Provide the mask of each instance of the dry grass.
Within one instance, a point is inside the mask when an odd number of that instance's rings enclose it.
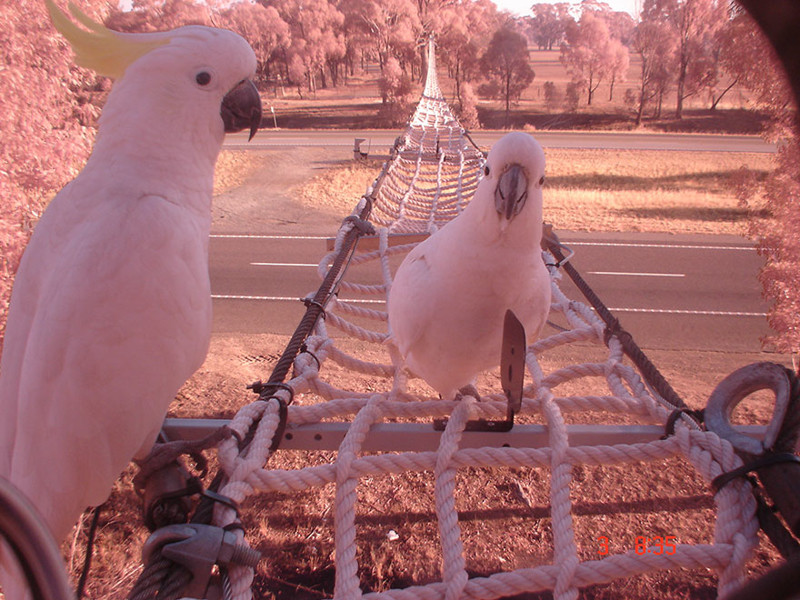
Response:
[[[559,229],[590,231],[626,231],[747,235],[748,211],[738,203],[733,187],[737,175],[742,168],[750,169],[761,178],[772,168],[773,156],[764,154],[713,153],[690,153],[655,151],[550,150],[546,152],[548,164],[545,204],[545,218]]]
[[[226,151],[220,153],[216,164],[214,182],[214,194],[215,196],[239,187],[259,166],[259,158],[256,153],[244,151]]]
[[[545,153],[547,160],[547,175],[545,191],[545,219],[561,230],[586,231],[620,231],[723,234],[746,235],[749,215],[736,199],[733,186],[736,176],[743,167],[749,169],[762,178],[772,167],[773,156],[766,154],[654,151],[548,149]],[[311,180],[296,191],[297,198],[310,209],[322,207],[346,214],[380,171],[380,162],[370,161],[331,169]]]

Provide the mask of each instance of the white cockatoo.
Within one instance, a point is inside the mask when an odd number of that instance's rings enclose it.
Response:
[[[250,78],[256,73],[256,56],[246,40],[231,31],[191,25],[167,32],[128,34],[110,31],[71,6],[71,12],[82,28],[47,0],[54,25],[73,46],[77,63],[116,80],[103,110],[93,151],[81,173],[57,194],[38,223],[22,259],[12,293],[0,371],[0,474],[10,479],[36,505],[56,540],[62,541],[85,507],[104,502],[115,479],[132,458],[146,455],[155,440],[168,407],[179,388],[204,361],[210,340],[211,316],[208,252],[214,167],[226,132],[250,128],[252,136],[261,121],[261,101]]]
[[[496,142],[489,153],[482,178],[470,203],[463,212],[413,249],[406,257],[395,274],[388,298],[390,338],[410,371],[425,380],[445,399],[453,399],[461,388],[472,383],[477,374],[500,363],[505,310],[511,309],[524,326],[529,342],[537,337],[546,321],[550,306],[550,280],[541,252],[543,208],[542,199],[545,165],[544,153],[536,140],[528,134],[514,131]]]

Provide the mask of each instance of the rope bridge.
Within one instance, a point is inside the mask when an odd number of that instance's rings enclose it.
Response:
[[[559,289],[559,270],[552,266],[552,315],[568,325],[530,346],[526,357],[527,383],[520,415],[524,420],[506,434],[469,431],[469,422],[503,419],[506,405],[503,395],[494,393],[450,403],[409,391],[409,375],[398,366],[387,340],[385,309],[367,301],[382,299],[391,283],[391,263],[414,245],[392,245],[387,227],[377,234],[377,248],[357,253],[351,260],[350,270],[373,264],[380,277],[372,284],[341,282],[303,348],[294,359],[294,376],[282,387],[242,409],[229,425],[237,434],[219,447],[219,459],[228,481],[218,492],[240,504],[252,494],[270,492],[295,493],[328,485],[335,485],[336,598],[496,598],[551,589],[557,599],[577,598],[579,588],[658,569],[707,568],[716,572],[721,597],[742,584],[745,564],[757,542],[756,504],[747,480],[733,480],[713,497],[717,514],[713,544],[676,544],[669,553],[639,552],[633,549],[597,560],[581,560],[573,526],[570,493],[575,465],[622,465],[681,457],[708,482],[742,465],[731,444],[685,420],[675,427],[674,435],[659,439],[675,407],[652,392],[637,370],[626,364],[622,343],[614,336],[605,344],[605,325],[588,306],[567,298]],[[550,498],[553,544],[551,563],[473,578],[468,577],[455,498],[455,480],[460,469],[477,468],[492,470],[527,467],[550,473]],[[442,560],[441,581],[366,595],[360,590],[356,519],[359,486],[382,475],[422,471],[434,474],[433,494]],[[282,437],[281,447],[337,448],[336,461],[294,470],[274,470],[266,467],[276,436]],[[541,357],[562,347],[589,343],[606,350],[605,360],[544,370]],[[385,391],[371,392],[338,388],[324,378],[332,363],[364,376],[386,380]],[[567,425],[567,414],[600,412],[634,418],[641,424],[631,428]],[[249,598],[254,573],[248,567],[231,568],[231,598]],[[351,338],[373,345],[386,356],[383,361],[366,361],[343,350],[341,340]],[[559,395],[558,387],[581,380],[603,381],[606,389],[591,395]],[[325,275],[354,222],[348,221],[340,231],[333,251],[320,262],[320,275]],[[229,507],[218,506],[214,522],[221,527],[237,522],[237,512]],[[236,439],[253,438],[246,455],[241,454]],[[434,431],[432,421],[447,418],[443,432]],[[288,406],[283,436],[281,406]]]
[[[438,83],[433,39],[429,41],[428,66],[424,91],[406,130],[396,141],[392,151],[387,173],[375,197],[372,220],[379,225],[386,226],[393,233],[429,232],[434,230],[456,216],[467,204],[476,189],[485,157],[471,140],[449,108]]]
[[[156,557],[154,569],[147,568],[130,598],[180,598],[156,590],[180,588],[187,580],[202,591],[212,564],[221,564],[224,598],[250,599],[255,567],[237,507],[253,495],[274,492],[293,494],[334,486],[332,510],[335,528],[335,599],[494,599],[551,589],[556,600],[575,600],[581,588],[654,571],[679,568],[709,569],[716,574],[719,597],[731,596],[744,583],[746,563],[758,543],[759,520],[764,511],[742,469],[743,455],[734,444],[699,425],[666,382],[654,377],[649,363],[596,297],[592,308],[563,294],[560,283],[562,269],[573,275],[562,246],[553,242],[542,255],[552,278],[551,330],[526,349],[523,403],[512,428],[505,430],[492,426],[506,418],[508,400],[489,379],[482,392],[451,403],[435,398],[432,391],[407,373],[388,338],[385,303],[395,267],[420,238],[396,233],[433,231],[455,216],[469,199],[479,179],[484,156],[465,142],[465,135],[443,100],[436,79],[431,45],[430,69],[423,97],[407,131],[376,180],[341,227],[328,254],[319,262],[320,290],[306,298],[307,311],[268,382],[252,384],[260,399],[242,408],[230,422],[168,419],[163,430],[167,438],[199,439],[225,426],[232,432],[218,447],[219,470],[192,521],[214,525],[204,532],[218,536],[226,558],[199,565],[170,550],[174,536],[192,535],[183,524],[177,533],[155,534],[149,555]],[[667,460],[679,460],[707,482],[717,482],[713,539],[695,543],[668,539],[656,552],[645,543],[617,552],[587,552],[578,539],[573,498],[576,470],[585,466],[606,468]],[[470,577],[466,555],[470,539],[459,519],[456,496],[458,475],[477,468],[493,477],[504,470],[524,468],[548,478],[552,549],[540,559],[483,576]],[[436,581],[364,594],[360,577],[370,556],[360,552],[356,524],[360,489],[383,477],[427,472],[434,480],[426,491],[437,520],[441,571]],[[269,468],[269,458],[279,449],[334,450],[336,459],[292,469]],[[337,385],[328,373],[343,369],[370,385]],[[159,582],[168,554],[179,566],[176,584]],[[601,356],[579,364],[562,364],[561,355]],[[567,424],[596,421],[601,414],[610,425]],[[356,242],[367,233],[370,239],[356,250]],[[348,351],[353,342],[370,352]],[[724,398],[719,413],[732,410]],[[369,217],[381,228],[374,232]]]

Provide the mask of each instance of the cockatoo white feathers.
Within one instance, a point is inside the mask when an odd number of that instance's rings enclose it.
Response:
[[[0,369],[0,474],[10,478],[36,505],[57,540],[62,540],[85,507],[104,502],[115,479],[133,457],[148,453],[178,387],[203,363],[211,335],[211,304],[208,268],[208,242],[214,166],[226,131],[257,128],[261,118],[260,98],[250,79],[256,70],[256,57],[247,42],[234,32],[198,26],[151,34],[123,34],[111,31],[71,7],[72,15],[89,30],[77,26],[49,0],[53,21],[75,50],[78,63],[117,79],[101,116],[95,147],[83,171],[54,198],[36,228],[22,259],[13,290]]]
[[[391,337],[410,371],[427,381],[445,399],[453,399],[460,388],[471,383],[479,373],[500,363],[503,322],[506,310],[511,309],[523,324],[529,341],[537,337],[546,320],[550,305],[550,280],[541,255],[542,221],[542,189],[545,166],[544,154],[539,144],[528,133],[508,133],[494,145],[489,154],[482,179],[471,202],[462,213],[410,252],[396,272],[388,298],[388,312]]]

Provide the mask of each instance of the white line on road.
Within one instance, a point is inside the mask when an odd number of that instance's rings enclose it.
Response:
[[[317,268],[319,265],[316,263],[283,263],[261,262],[251,262],[250,265],[253,266],[281,267],[308,267]]]
[[[294,297],[272,296],[246,295],[234,295],[212,294],[212,299],[219,300],[244,300],[267,301],[284,301],[299,302],[304,299],[298,296]],[[385,300],[365,299],[355,299],[343,298],[339,301],[350,303],[375,304],[385,304]]]
[[[297,302],[303,300],[298,296],[293,297],[271,296],[247,295],[236,295],[212,294],[212,299],[219,300],[246,300],[269,301],[290,301]]]
[[[767,317],[766,313],[760,312],[724,311],[702,310],[663,309],[629,308],[621,308],[617,307],[608,309],[612,312],[643,313],[650,314],[669,314],[682,315],[705,316],[751,317]]]
[[[753,317],[765,318],[767,313],[759,312],[727,311],[699,310],[663,309],[628,308],[613,307],[608,309],[612,312],[656,314],[667,314],[697,316]],[[219,300],[244,300],[267,301],[285,301],[298,302],[303,300],[299,297],[268,296],[248,295],[227,295],[218,294],[212,295],[212,299]],[[385,300],[367,299],[356,299],[342,298],[341,302],[368,304],[385,304]]]
[[[273,235],[251,234],[211,234],[210,238],[227,239],[261,239],[284,240],[326,240],[331,238],[333,236],[313,236],[291,235]]]
[[[732,246],[710,245],[684,244],[647,243],[627,242],[580,241],[572,241],[565,239],[564,243],[569,246],[621,247],[628,248],[650,248],[673,249],[710,250],[757,251],[755,246]],[[210,238],[225,239],[253,239],[276,240],[324,240],[333,239],[334,235],[304,235],[238,234],[211,234]]]
[[[637,272],[617,272],[595,271],[589,271],[588,274],[596,275],[615,276],[630,276],[653,277],[663,277],[682,278],[686,275],[682,273],[659,273]]]
[[[757,251],[755,246],[723,246],[711,245],[667,244],[645,243],[623,242],[588,242],[563,240],[566,246],[588,246],[611,247],[650,248],[673,249],[713,250]]]

